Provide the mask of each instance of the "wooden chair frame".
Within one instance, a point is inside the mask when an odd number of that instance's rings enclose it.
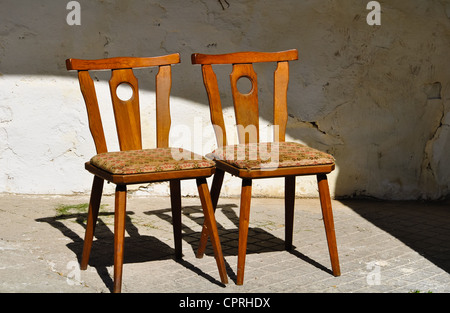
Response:
[[[157,148],[169,148],[169,134],[171,122],[169,101],[172,81],[171,66],[180,62],[179,54],[170,54],[165,56],[142,58],[127,57],[92,60],[68,59],[66,63],[67,70],[77,70],[81,89],[87,109],[90,130],[94,140],[97,154],[108,152],[94,84],[89,72],[94,71],[111,70],[112,74],[109,82],[119,143],[121,151],[142,150],[141,126],[138,87],[138,82],[133,72],[133,68],[159,67],[159,71],[156,77],[156,98]],[[82,271],[87,268],[105,180],[116,184],[115,201],[114,246],[114,292],[121,292],[122,280],[123,252],[125,229],[127,184],[134,184],[165,181],[170,181],[170,187],[172,214],[175,244],[175,252],[177,260],[182,257],[181,206],[181,198],[180,181],[186,179],[196,179],[199,194],[205,217],[205,222],[211,230],[209,234],[213,239],[214,252],[222,283],[226,284],[228,281],[211,200],[206,178],[212,176],[216,168],[212,167],[195,169],[122,175],[112,174],[87,162],[84,167],[94,175],[87,222],[81,265]],[[133,91],[132,97],[125,101],[118,98],[116,90],[118,86],[123,83],[129,84]]]
[[[274,141],[284,142],[288,117],[287,102],[287,94],[289,79],[289,61],[298,60],[298,51],[293,50],[269,53],[261,52],[242,52],[218,55],[210,55],[197,53],[192,55],[192,64],[200,64],[209,102],[212,123],[216,133],[218,147],[227,146],[227,138],[217,78],[212,65],[227,64],[232,64],[233,69],[230,76],[236,121],[238,132],[239,143],[259,142],[259,117],[257,76],[253,68],[253,63],[262,62],[277,62],[277,67],[274,74],[274,96],[273,100],[274,118],[273,123],[278,131],[274,133]],[[216,172],[213,179],[211,193],[214,209],[216,208],[225,172],[229,173],[242,179],[242,185],[240,209],[238,259],[237,278],[237,285],[243,285],[250,211],[252,179],[276,177],[285,177],[285,217],[286,221],[285,238],[285,250],[292,250],[293,225],[295,194],[295,177],[303,175],[317,175],[320,200],[333,273],[336,277],[340,275],[340,270],[327,174],[334,170],[335,164],[312,166],[278,168],[272,171],[250,170],[239,168],[221,160],[216,160]],[[248,93],[242,94],[237,87],[237,81],[242,77],[247,77],[252,83],[252,88]],[[196,257],[203,257],[208,237],[207,225],[204,225],[200,245]],[[252,125],[256,131],[256,136],[247,137],[243,130]]]

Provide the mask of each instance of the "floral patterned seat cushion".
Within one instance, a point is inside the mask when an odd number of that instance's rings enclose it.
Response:
[[[277,143],[258,143],[231,145],[218,148],[211,153],[207,155],[208,159],[221,160],[239,168],[250,170],[270,168],[293,167],[333,164],[335,161],[334,157],[328,154],[301,144],[293,142],[281,142]]]
[[[103,153],[95,156],[90,160],[91,164],[112,174],[137,174],[169,171],[193,169],[213,167],[215,165],[214,162],[187,150],[180,148],[157,148],[155,149],[135,150]]]

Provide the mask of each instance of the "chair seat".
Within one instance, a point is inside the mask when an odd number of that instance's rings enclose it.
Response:
[[[252,170],[276,168],[311,166],[334,164],[335,160],[333,156],[310,147],[294,142],[282,142],[276,143],[271,142],[269,143],[256,143],[232,145],[221,147],[206,156],[214,160],[220,160],[241,169]]]
[[[135,150],[115,152],[102,153],[95,156],[90,160],[91,164],[109,173],[118,175],[137,174],[151,173],[181,170],[196,169],[214,167],[214,162],[192,152],[181,148],[158,148],[152,149]]]

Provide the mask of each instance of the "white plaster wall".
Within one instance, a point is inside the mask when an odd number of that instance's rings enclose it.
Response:
[[[439,199],[448,195],[450,183],[449,151],[450,61],[447,54],[450,44],[450,0],[411,0],[379,1],[382,7],[382,26],[369,26],[366,22],[366,1],[355,0],[275,1],[250,0],[156,1],[151,0],[81,1],[81,26],[69,26],[66,22],[66,1],[54,0],[27,1],[23,0],[0,0],[0,193],[60,194],[84,193],[89,191],[92,178],[84,169],[84,163],[96,152],[88,128],[85,110],[75,73],[66,73],[65,58],[97,58],[132,55],[149,56],[180,52],[183,61],[173,69],[172,110],[172,142],[204,154],[215,148],[207,101],[199,67],[190,65],[190,54],[194,52],[221,53],[246,50],[271,51],[298,48],[301,60],[291,63],[288,138],[334,154],[337,160],[337,169],[330,176],[331,193],[336,196],[367,196],[388,199]],[[141,77],[145,147],[154,146],[154,131],[153,80]],[[283,179],[254,181],[254,196],[283,196]],[[272,83],[270,79],[259,81],[263,132],[271,120],[270,91],[263,90]],[[318,196],[315,178],[297,178],[297,196]],[[222,195],[237,196],[240,190],[240,180],[227,175]],[[166,183],[134,187],[142,194],[169,194]],[[231,97],[223,93],[226,118],[231,122]],[[182,189],[186,195],[197,195],[194,183],[185,182]],[[102,111],[109,109],[108,90],[100,92]],[[189,129],[194,136],[201,131],[201,143],[188,137],[179,129]],[[98,74],[98,87],[106,87],[107,76]],[[112,123],[107,130],[107,137],[113,142],[115,129]],[[112,192],[114,186],[107,186],[107,191]]]

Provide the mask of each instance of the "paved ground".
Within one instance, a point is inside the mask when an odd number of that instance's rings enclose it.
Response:
[[[123,292],[144,293],[267,293],[313,293],[369,293],[450,292],[450,203],[398,202],[384,202],[364,200],[333,201],[334,213],[342,276],[335,278],[330,273],[330,264],[318,199],[296,199],[294,241],[295,251],[283,251],[284,225],[283,199],[252,199],[249,242],[244,286],[236,286],[238,199],[220,199],[217,219],[230,282],[226,287],[221,285],[210,245],[204,259],[196,259],[194,254],[203,222],[199,198],[183,198],[184,211],[183,220],[183,261],[175,262],[174,257],[169,199],[130,196],[128,200],[128,215],[123,282]],[[109,293],[112,285],[113,199],[110,195],[104,197],[88,271],[78,271],[78,258],[81,254],[88,196],[36,196],[0,195],[0,293],[26,292]]]

